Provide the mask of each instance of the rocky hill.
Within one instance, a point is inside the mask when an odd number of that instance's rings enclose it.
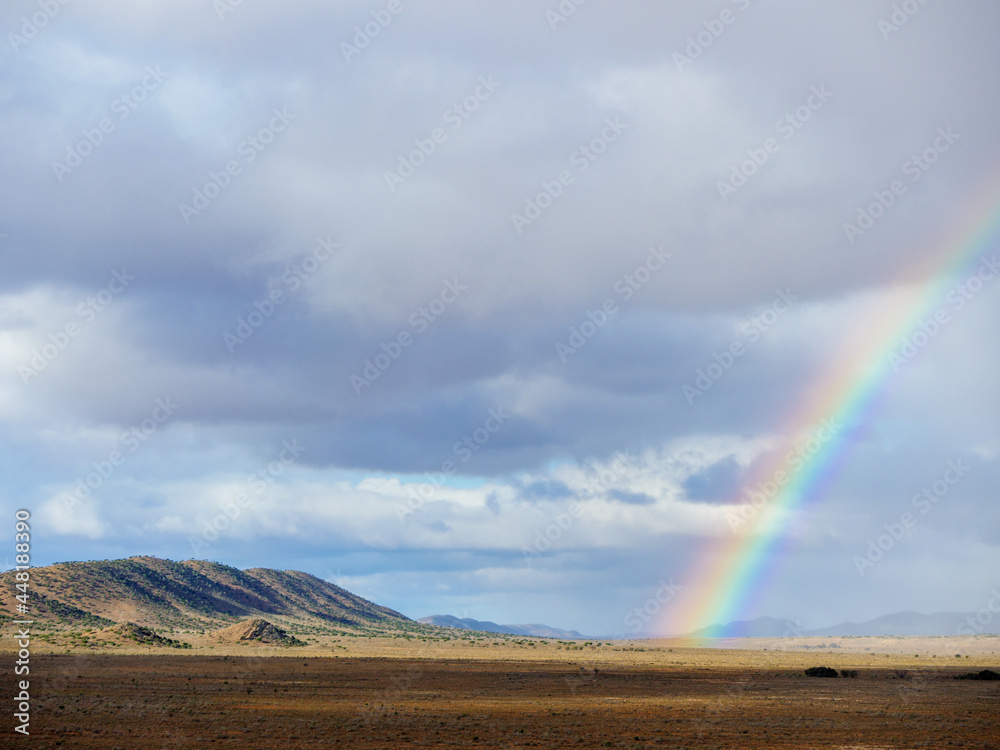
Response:
[[[180,562],[145,556],[116,560],[62,563],[31,569],[29,615],[34,622],[103,628],[123,622],[148,627],[213,630],[250,617],[326,629],[372,630],[420,628],[412,621],[396,611],[375,604],[308,573],[258,568],[242,570],[213,562],[190,560]],[[12,620],[16,609],[14,571],[0,574],[0,622]]]
[[[213,636],[222,642],[231,643],[246,643],[250,642],[273,643],[292,646],[297,645],[306,645],[303,641],[297,639],[263,619],[253,618],[227,627],[214,632]]]

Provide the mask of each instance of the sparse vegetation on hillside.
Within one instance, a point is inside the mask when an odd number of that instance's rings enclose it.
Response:
[[[156,646],[165,646],[175,648],[191,648],[190,644],[158,635],[153,631],[130,622],[110,627],[107,632],[121,636],[125,640],[134,641],[141,644]]]
[[[400,630],[424,633],[428,630],[395,611],[368,601],[330,583],[303,572],[262,569],[241,570],[216,563],[193,560],[178,562],[151,557],[134,557],[129,559],[61,563],[32,570],[32,616],[38,624],[104,628],[119,622],[133,622],[146,628],[166,628],[205,632],[248,618],[261,617],[277,622],[283,619],[312,634],[333,635],[361,630],[375,634]],[[12,619],[16,583],[13,570],[0,575],[0,623]]]

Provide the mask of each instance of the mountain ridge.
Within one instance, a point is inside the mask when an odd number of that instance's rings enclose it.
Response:
[[[587,637],[574,630],[564,630],[540,624],[501,625],[491,621],[481,621],[470,618],[459,618],[449,615],[433,615],[417,619],[417,623],[460,629],[535,637],[574,639],[582,639]]]
[[[858,623],[849,621],[822,628],[804,629],[796,622],[764,616],[746,621],[737,621],[700,629],[679,637],[688,638],[728,638],[751,637],[767,638],[784,637],[808,637],[829,636],[833,637],[946,636],[985,634],[1000,634],[1000,618],[993,618],[984,626],[976,620],[977,613],[942,612],[927,614],[909,610],[888,614]]]
[[[60,563],[31,569],[29,611],[34,620],[41,622],[84,624],[101,627],[127,622],[146,627],[211,629],[247,618],[277,619],[322,627],[375,628],[407,628],[414,622],[400,613],[374,603],[308,573],[260,568],[240,569],[204,560],[173,561],[149,556],[136,556],[117,560]],[[15,571],[0,573],[0,621],[15,619],[6,613],[15,612]]]
[[[38,623],[82,625],[101,630],[125,622],[148,628],[179,628],[210,631],[249,618],[261,618],[281,624],[330,629],[343,628],[361,632],[418,631],[429,626],[520,636],[565,639],[593,639],[577,631],[538,624],[507,624],[435,614],[415,621],[394,610],[369,601],[306,572],[255,567],[243,570],[215,562],[191,559],[178,562],[151,556],[135,556],[118,560],[70,561],[30,569],[29,614]],[[1000,617],[993,617],[991,608],[984,624],[981,613],[943,612],[928,614],[912,611],[892,613],[860,623],[844,622],[829,627],[806,629],[788,619],[764,617],[705,628],[680,637],[696,639],[727,638],[938,636],[1000,634]],[[15,570],[0,573],[0,624],[14,620],[17,609]],[[622,640],[665,637],[654,633],[617,633],[596,638]]]

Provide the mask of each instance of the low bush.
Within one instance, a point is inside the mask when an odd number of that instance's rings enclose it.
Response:
[[[993,670],[986,669],[979,672],[956,676],[955,679],[992,681],[1000,681],[1000,673]]]
[[[805,675],[812,677],[834,678],[839,677],[837,670],[835,669],[823,666],[812,667],[805,670]]]

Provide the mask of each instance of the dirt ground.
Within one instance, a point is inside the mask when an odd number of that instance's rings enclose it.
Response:
[[[25,739],[13,734],[9,710],[0,747],[160,749],[205,747],[262,748],[570,748],[1000,748],[1000,682],[956,680],[951,676],[997,664],[996,656],[913,667],[902,656],[667,649],[659,651],[573,651],[548,659],[533,653],[526,659],[491,659],[479,650],[476,658],[401,658],[318,655],[305,650],[279,656],[183,653],[147,655],[97,653],[32,655],[32,737]],[[803,664],[843,667],[882,658],[885,666],[860,666],[858,678],[808,678],[802,672]],[[15,696],[14,676],[5,669],[0,685],[3,696]]]

